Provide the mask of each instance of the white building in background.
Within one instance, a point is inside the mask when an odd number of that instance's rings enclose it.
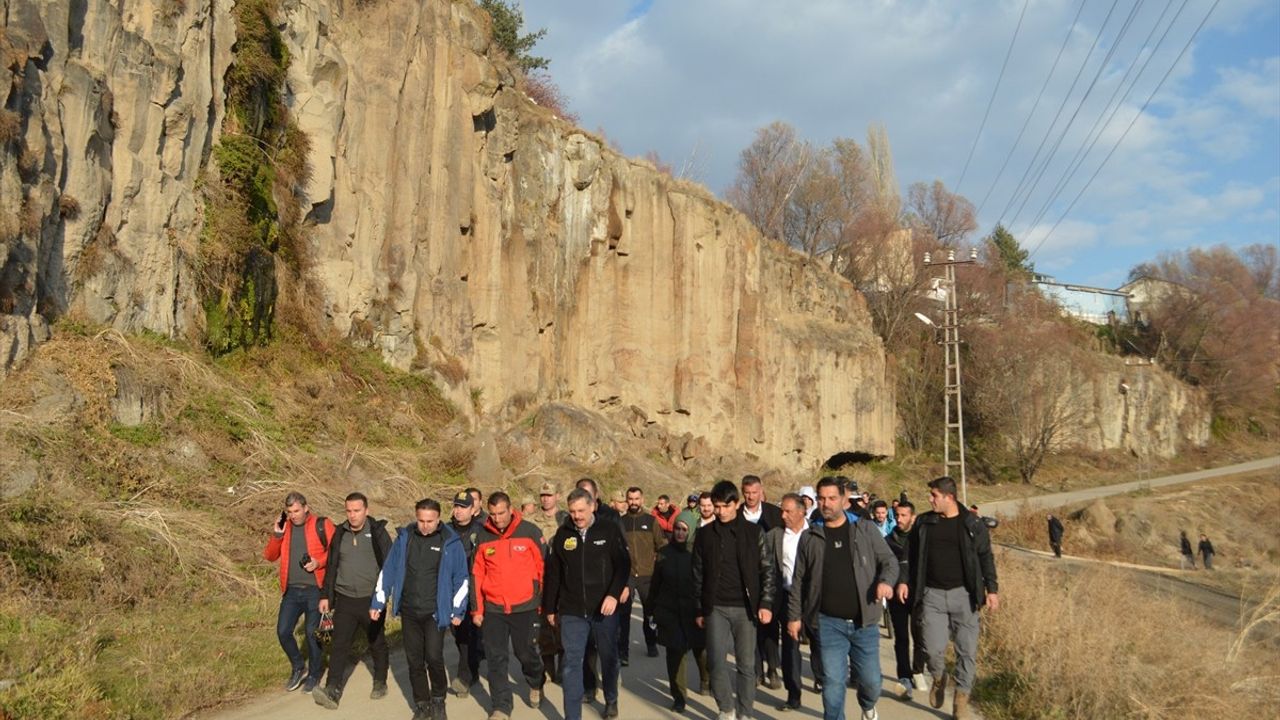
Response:
[[[1105,325],[1115,322],[1127,322],[1130,316],[1128,303],[1130,294],[1123,287],[1117,290],[1057,282],[1055,278],[1041,274],[1034,274],[1031,282],[1043,295],[1055,301],[1066,315],[1096,325]]]

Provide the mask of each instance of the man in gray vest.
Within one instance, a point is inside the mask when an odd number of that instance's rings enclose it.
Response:
[[[319,602],[320,613],[333,611],[332,647],[326,684],[313,690],[314,702],[329,709],[337,709],[345,683],[350,651],[357,632],[364,631],[374,661],[372,699],[379,699],[387,695],[388,654],[383,618],[371,619],[369,608],[383,563],[391,547],[391,540],[383,521],[368,517],[368,500],[362,493],[354,492],[345,498],[346,521],[337,527],[329,547],[327,571]]]

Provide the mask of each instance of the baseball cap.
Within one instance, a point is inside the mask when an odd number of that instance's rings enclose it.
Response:
[[[473,498],[470,493],[464,490],[455,495],[452,502],[455,507],[469,508],[473,506]]]
[[[686,501],[689,502],[697,501],[701,498],[699,493],[690,493],[687,497]]]
[[[802,498],[808,498],[816,502],[817,498],[816,492],[813,486],[807,485],[802,487],[801,487],[798,493]]]
[[[552,482],[549,481],[542,483],[539,495],[553,495],[557,494],[557,486]]]

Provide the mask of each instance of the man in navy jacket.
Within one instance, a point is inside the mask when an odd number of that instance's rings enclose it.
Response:
[[[441,520],[441,507],[437,501],[425,498],[415,505],[416,521],[400,530],[383,566],[370,607],[370,618],[378,619],[390,601],[393,612],[402,618],[403,638],[415,706],[414,720],[445,720],[446,674],[443,652],[444,637],[448,627],[461,624],[467,610],[469,584],[465,550],[457,534]]]

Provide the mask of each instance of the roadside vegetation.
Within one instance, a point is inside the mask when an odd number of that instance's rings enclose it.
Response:
[[[1017,720],[1113,717],[1169,718],[1198,717],[1247,718],[1272,716],[1280,700],[1274,680],[1280,673],[1280,655],[1276,653],[1280,615],[1280,585],[1273,586],[1262,605],[1242,615],[1234,626],[1223,626],[1210,619],[1192,602],[1153,594],[1133,585],[1121,571],[1104,567],[1079,573],[1042,561],[1017,558],[1005,553],[1000,559],[1001,611],[984,616],[979,677],[974,696],[988,720]]]
[[[269,346],[212,359],[204,352],[150,336],[126,337],[114,331],[64,322],[28,365],[0,385],[0,623],[0,680],[12,681],[0,694],[0,718],[168,718],[256,693],[281,681],[281,655],[273,634],[278,594],[274,566],[260,559],[268,527],[286,490],[303,489],[317,512],[340,518],[341,499],[355,484],[366,489],[380,515],[404,522],[413,501],[426,495],[445,496],[462,483],[473,452],[451,429],[455,413],[428,380],[386,367],[375,352],[290,335]]]

